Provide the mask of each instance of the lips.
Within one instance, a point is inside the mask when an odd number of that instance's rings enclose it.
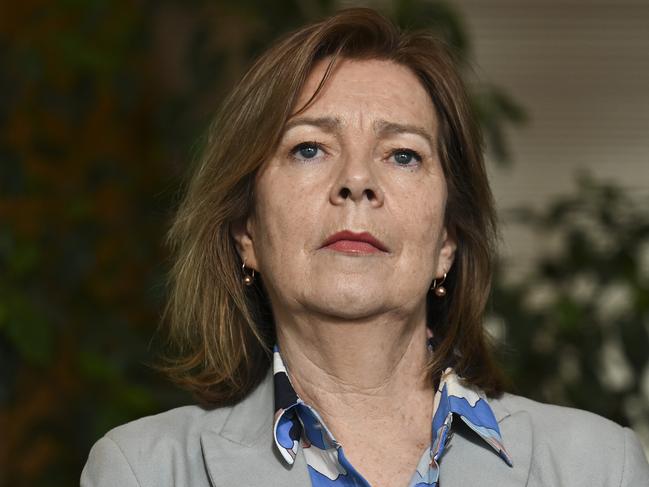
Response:
[[[377,239],[369,232],[356,233],[351,231],[345,230],[334,234],[326,239],[322,247],[341,252],[358,254],[365,253],[389,252],[387,248],[381,241]]]

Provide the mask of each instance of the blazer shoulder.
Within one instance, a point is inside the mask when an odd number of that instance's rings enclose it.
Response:
[[[82,474],[82,486],[102,486],[115,485],[114,479],[130,478],[130,483],[119,481],[120,485],[130,485],[163,487],[177,482],[181,485],[190,485],[198,487],[210,486],[202,461],[201,434],[206,431],[213,431],[218,433],[223,426],[232,408],[223,408],[207,410],[197,406],[184,406],[158,414],[141,418],[112,429],[93,446]]]
[[[503,420],[509,415],[526,414],[531,427],[532,439],[532,462],[531,475],[539,477],[550,484],[564,485],[582,485],[576,479],[593,478],[599,480],[590,485],[609,485],[622,486],[633,485],[639,477],[649,482],[649,466],[643,449],[636,435],[632,430],[594,413],[574,408],[543,403],[512,394],[505,393],[498,401],[503,409],[507,412]]]
[[[159,442],[183,444],[191,441],[199,436],[204,429],[218,430],[222,426],[232,408],[205,409],[195,405],[189,405],[176,408],[157,414],[140,418],[111,429],[105,435],[123,447],[128,447],[132,443],[140,445],[144,442],[159,443]]]
[[[591,412],[570,407],[544,403],[513,394],[505,393],[499,400],[509,414],[524,412],[528,414],[535,429],[542,428],[551,434],[570,435],[580,432],[580,437],[597,436],[604,434],[611,434],[620,433],[621,427],[617,423]]]

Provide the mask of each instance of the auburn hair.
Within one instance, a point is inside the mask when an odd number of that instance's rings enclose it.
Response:
[[[444,299],[428,296],[428,325],[434,333],[434,352],[428,368],[432,385],[448,365],[468,382],[493,396],[502,392],[502,376],[496,364],[482,322],[490,288],[495,250],[496,224],[494,205],[483,161],[482,137],[473,115],[457,62],[446,45],[430,33],[403,31],[373,9],[357,8],[343,10],[328,18],[296,30],[277,41],[256,60],[224,102],[208,132],[206,148],[193,171],[168,234],[173,262],[169,277],[169,297],[163,316],[173,349],[162,368],[176,383],[188,388],[203,405],[220,406],[239,402],[260,382],[268,369],[275,335],[272,311],[262,285],[245,286],[242,281],[242,265],[230,232],[231,225],[246,218],[254,210],[254,183],[257,170],[277,149],[287,120],[297,109],[296,100],[315,63],[327,59],[331,68],[337,59],[375,59],[392,61],[412,70],[430,95],[439,123],[438,150],[448,189],[445,226],[457,243],[455,261],[444,283],[448,293]],[[328,69],[311,101],[327,81]]]

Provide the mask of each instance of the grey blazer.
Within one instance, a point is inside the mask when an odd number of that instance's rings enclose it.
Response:
[[[287,468],[274,444],[272,434],[273,412],[273,385],[271,372],[265,380],[249,396],[236,406],[208,411],[196,406],[182,407],[129,423],[111,430],[93,446],[81,476],[81,487],[166,487],[311,486],[304,457],[300,450],[293,467]],[[515,466],[509,467],[483,442],[460,430],[453,437],[440,463],[440,480],[443,487],[494,486],[501,487],[587,487],[610,486],[649,487],[649,464],[633,431],[593,414],[573,409],[543,404],[506,393],[501,399],[489,401],[500,425],[503,440]]]

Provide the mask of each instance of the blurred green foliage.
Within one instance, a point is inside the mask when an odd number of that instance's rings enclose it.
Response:
[[[132,419],[192,401],[148,368],[159,349],[155,333],[163,301],[168,256],[162,244],[183,177],[203,142],[196,142],[226,92],[236,81],[252,58],[283,32],[334,10],[335,2],[327,0],[277,0],[128,2],[123,0],[69,0],[54,2],[30,0],[3,4],[0,15],[0,223],[0,485],[75,485],[91,444],[109,428]],[[506,357],[516,384],[528,395],[545,398],[545,389],[531,390],[525,384],[546,384],[561,370],[557,354],[571,353],[579,358],[583,389],[573,381],[560,399],[591,408],[627,423],[626,410],[613,406],[620,394],[638,393],[637,380],[612,396],[603,394],[592,352],[603,343],[603,321],[596,321],[589,307],[564,297],[533,313],[521,304],[530,286],[497,289],[494,309],[507,323],[506,345],[513,351]],[[452,45],[470,74],[471,47],[459,16],[447,3],[403,0],[388,3],[388,13],[409,27],[432,27]],[[473,101],[496,159],[507,160],[504,126],[524,120],[522,109],[497,87],[472,83]],[[635,262],[621,254],[608,268],[599,264],[608,254],[590,254],[590,240],[572,232],[570,249],[582,260],[570,260],[572,253],[545,263],[539,273],[547,282],[564,282],[579,263],[598,271],[597,282],[632,279]],[[646,281],[633,281],[634,311],[619,322],[620,336],[637,372],[644,363],[642,335],[636,323],[647,306]],[[569,211],[544,215],[562,231],[570,230]],[[546,329],[558,346],[537,349],[537,334]],[[617,228],[616,236],[630,237],[629,227]],[[617,222],[616,212],[608,219]]]
[[[497,279],[492,298],[492,323],[501,324],[499,332],[509,376],[520,394],[547,402],[575,406],[592,411],[645,433],[649,425],[649,268],[649,202],[632,197],[620,188],[582,176],[575,193],[558,199],[542,209],[519,209],[509,217],[530,227],[542,241],[551,242],[550,248],[529,271],[512,283],[505,279]],[[507,261],[501,263],[501,271],[506,271]]]

